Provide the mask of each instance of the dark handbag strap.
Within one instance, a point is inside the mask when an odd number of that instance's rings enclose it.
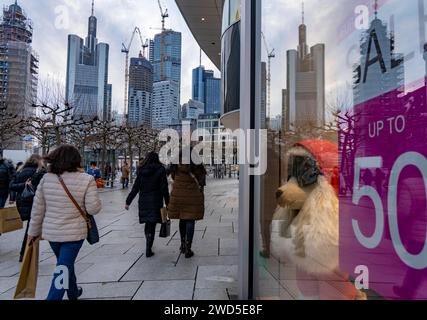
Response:
[[[80,206],[71,193],[67,187],[63,179],[60,175],[57,175],[58,179],[67,195],[74,205],[78,210],[86,222],[89,229],[93,228],[92,227],[90,219],[87,216],[87,215]]]

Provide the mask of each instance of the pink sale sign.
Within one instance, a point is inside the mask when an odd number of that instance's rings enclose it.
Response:
[[[388,299],[427,299],[427,206],[426,201],[427,179],[427,118],[426,85],[416,90],[404,93],[398,89],[356,105],[340,127],[340,170],[341,174],[340,193],[340,267],[351,274],[354,279],[373,291],[381,297]]]

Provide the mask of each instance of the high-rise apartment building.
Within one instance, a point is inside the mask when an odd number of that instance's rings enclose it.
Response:
[[[217,113],[221,113],[221,79],[214,77],[214,71],[210,70],[205,70],[204,66],[200,66],[194,69],[193,68],[192,79],[192,99],[200,102],[204,103],[205,107],[205,113],[208,114]]]
[[[173,80],[179,84],[181,83],[181,62],[182,40],[182,36],[180,32],[176,32],[172,30],[166,30],[161,33],[154,36],[152,50],[150,46],[150,57],[154,71],[154,82]]]
[[[304,23],[304,18],[302,23],[299,27],[299,42],[297,50],[291,50],[287,51],[287,78],[286,101],[285,130],[290,130],[301,129],[309,127],[323,127],[325,124],[325,44],[317,44],[309,49],[307,42],[307,27]]]
[[[108,98],[111,93],[111,87],[108,82],[109,45],[105,43],[98,43],[97,34],[97,19],[94,15],[94,5],[92,1],[92,13],[89,19],[88,34],[85,40],[76,35],[68,35],[68,42],[67,68],[66,87],[66,99],[74,108],[74,115],[87,118],[91,118],[96,116],[101,119],[107,119],[111,118],[110,114],[111,109],[108,105]]]
[[[151,126],[152,94],[153,96],[153,66],[141,53],[138,58],[131,58],[129,72],[129,104],[128,108],[129,112],[129,123],[133,125],[142,125]]]
[[[178,83],[172,80],[165,81],[155,82],[153,86],[153,99],[151,117],[152,124],[152,128],[161,130],[167,128],[178,120],[180,119],[179,87]]]
[[[0,108],[5,109],[10,113],[23,117],[27,117],[33,114],[34,111],[31,105],[36,102],[37,96],[38,70],[38,57],[33,51],[31,46],[32,42],[33,30],[32,22],[28,18],[16,0],[15,3],[3,9],[3,16],[0,25]]]
[[[188,102],[183,105],[182,110],[182,119],[190,120],[198,120],[199,116],[205,113],[205,107],[203,103],[195,100],[190,99]]]

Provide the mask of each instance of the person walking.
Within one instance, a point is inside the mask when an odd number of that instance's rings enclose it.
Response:
[[[102,208],[94,177],[87,174],[81,170],[82,159],[77,149],[70,145],[62,145],[50,153],[46,158],[48,173],[44,175],[38,186],[33,205],[27,241],[31,242],[40,236],[49,243],[57,259],[57,266],[62,266],[67,268],[69,279],[67,289],[57,287],[57,277],[64,274],[59,273],[54,275],[47,300],[62,300],[66,291],[69,300],[77,300],[83,293],[82,288],[77,286],[75,271],[75,262],[79,252],[88,233],[87,223],[64,189],[60,181],[61,178],[78,204],[90,215],[96,215]]]
[[[203,220],[205,208],[204,188],[206,184],[206,171],[203,165],[196,165],[193,163],[187,164],[172,165],[170,170],[173,183],[170,202],[168,208],[169,219],[180,219],[179,228],[181,240],[180,252],[187,258],[191,258],[195,254],[192,250],[192,244],[194,236],[195,226],[196,221]]]
[[[101,179],[102,178],[100,169],[97,166],[97,162],[91,162],[90,165],[91,167],[88,169],[87,174],[94,177],[95,180]]]
[[[27,221],[26,229],[20,252],[19,262],[22,262],[27,242],[28,232],[31,216],[31,212],[33,204],[33,197],[22,197],[23,193],[27,185],[31,187],[35,193],[42,178],[46,172],[46,170],[43,166],[43,160],[41,156],[34,154],[21,166],[10,184],[10,190],[16,193],[16,203],[18,211],[23,222]]]
[[[5,159],[1,156],[0,157],[0,209],[5,207],[8,198],[9,198],[10,194],[10,190],[9,186],[11,182],[15,175],[15,169],[13,165],[9,160]]]
[[[129,185],[130,169],[130,168],[127,162],[126,161],[123,165],[121,170],[122,174],[121,181],[122,181],[122,185],[123,189],[127,189]]]
[[[136,197],[139,192],[139,220],[141,224],[145,224],[146,250],[146,257],[149,258],[155,254],[152,250],[155,236],[156,224],[162,222],[161,213],[161,209],[169,204],[169,191],[166,170],[159,160],[159,155],[154,152],[150,152],[147,156],[138,171],[138,175],[135,183],[128,197],[127,197],[125,209],[128,210],[135,197]]]

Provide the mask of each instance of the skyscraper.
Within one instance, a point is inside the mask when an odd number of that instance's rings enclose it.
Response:
[[[323,127],[325,124],[325,44],[317,44],[309,49],[307,42],[307,28],[304,22],[304,14],[303,16],[302,23],[299,27],[299,42],[297,50],[291,50],[287,51],[287,84],[286,99],[285,130],[291,130],[300,129],[306,127]]]
[[[214,77],[214,71],[210,70],[205,70],[204,66],[200,66],[194,69],[193,68],[192,79],[192,99],[200,102],[204,103],[205,107],[205,113],[221,113],[221,79]]]
[[[366,31],[360,45],[360,64],[356,65],[354,78],[355,80],[353,93],[354,95],[354,104],[356,105],[398,89],[394,97],[388,96],[382,98],[382,108],[390,108],[400,105],[396,102],[398,94],[403,92],[405,71],[404,64],[404,55],[395,52],[395,41],[393,31],[389,34],[387,30],[387,26],[379,19],[376,12],[375,17]],[[391,99],[396,101],[389,101]]]
[[[188,120],[198,120],[198,119],[200,115],[205,113],[205,107],[203,103],[195,100],[190,99],[188,102],[183,105],[182,110],[182,118]]]
[[[180,85],[181,81],[181,60],[182,40],[182,36],[180,32],[176,32],[172,30],[164,30],[162,33],[155,35],[152,53],[152,61],[154,72],[154,82],[173,80]]]
[[[68,35],[68,42],[67,68],[66,87],[66,99],[74,108],[74,115],[90,118],[98,116],[98,118],[107,120],[111,117],[108,104],[108,97],[112,93],[107,91],[112,88],[108,83],[109,44],[103,43],[98,43],[97,34],[97,19],[94,15],[94,4],[92,0],[92,13],[89,19],[88,30],[88,34],[85,40],[76,35]]]
[[[200,102],[205,103],[205,80],[206,72],[204,66],[200,66],[192,70],[192,99]]]
[[[161,130],[166,128],[170,125],[179,120],[180,116],[179,89],[179,84],[172,80],[163,81],[154,83],[153,88],[153,99],[151,117],[152,124],[152,128]]]
[[[263,129],[267,128],[267,66],[266,62],[261,62],[261,110],[260,114],[261,120],[261,129]]]
[[[153,68],[150,62],[141,54],[140,54],[138,58],[131,58],[130,62],[129,79],[129,122],[133,125],[142,125],[151,126],[151,113],[152,105],[153,83]]]
[[[31,48],[33,32],[32,22],[28,18],[16,0],[15,3],[3,9],[3,16],[0,25],[0,108],[5,109],[10,113],[24,117],[29,116],[33,114],[32,103],[36,103],[37,93],[38,71],[38,56],[33,52]]]

